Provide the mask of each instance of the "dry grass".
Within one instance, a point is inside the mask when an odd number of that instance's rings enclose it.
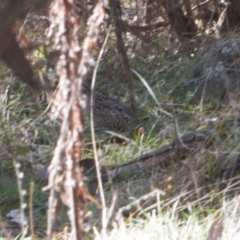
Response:
[[[117,226],[115,226],[113,230],[110,231],[108,235],[103,238],[99,236],[95,239],[132,239],[161,239],[165,240],[174,239],[200,239],[209,239],[207,240],[221,239],[227,240],[234,239],[238,239],[240,236],[239,225],[240,227],[239,212],[239,196],[235,196],[231,201],[222,200],[222,205],[217,209],[211,209],[215,213],[210,213],[205,216],[201,217],[201,209],[193,206],[191,202],[187,203],[185,214],[178,210],[182,202],[178,198],[171,202],[172,207],[167,207],[163,206],[162,201],[157,202],[159,206],[158,210],[154,210],[150,213],[145,214],[143,218],[132,219],[127,222],[123,221],[119,221]]]
[[[147,48],[149,52],[143,57],[136,58],[136,52],[132,52],[130,56],[132,65],[148,83],[157,99],[162,105],[156,105],[150,94],[139,80],[134,77],[135,93],[141,116],[150,116],[144,127],[146,132],[140,137],[136,132],[121,133],[129,138],[130,142],[122,144],[106,141],[109,135],[98,135],[97,139],[99,143],[98,153],[103,163],[112,164],[119,164],[131,161],[138,156],[171,142],[176,136],[174,121],[160,111],[160,107],[168,111],[176,117],[178,122],[180,135],[190,132],[195,132],[198,128],[213,127],[213,145],[196,146],[184,160],[171,164],[168,168],[140,174],[137,178],[131,177],[116,183],[109,183],[105,185],[105,193],[108,209],[114,202],[115,206],[111,220],[115,220],[118,209],[143,196],[155,189],[161,189],[167,195],[146,199],[130,213],[126,214],[115,221],[110,221],[109,232],[103,238],[99,234],[101,227],[101,210],[92,201],[88,204],[90,232],[88,238],[105,239],[194,239],[206,239],[212,226],[220,218],[223,222],[222,239],[239,239],[239,199],[237,195],[239,191],[238,166],[234,165],[239,151],[239,127],[236,115],[236,109],[229,108],[229,102],[217,102],[217,107],[211,101],[207,101],[206,94],[215,95],[210,89],[202,95],[201,91],[192,99],[194,90],[191,86],[185,89],[184,79],[192,79],[198,72],[206,78],[207,74],[203,72],[208,61],[212,61],[214,70],[218,61],[216,54],[220,49],[215,44],[212,51],[208,51],[200,62],[197,57],[195,61],[185,57],[180,61],[173,60],[161,54],[156,55],[150,44]],[[0,210],[2,217],[10,210],[18,207],[18,202],[15,175],[12,162],[16,160],[22,162],[22,170],[25,174],[24,179],[24,187],[28,190],[30,181],[35,182],[35,190],[33,203],[35,227],[39,229],[38,234],[44,239],[47,194],[41,192],[41,188],[47,183],[40,182],[34,167],[38,164],[48,166],[58,134],[58,128],[57,123],[49,122],[47,114],[38,118],[46,106],[37,103],[33,106],[26,90],[11,83],[8,101],[3,103],[2,120],[0,129],[1,135],[1,145],[0,162],[1,166],[0,185],[1,192],[0,199]],[[102,61],[96,89],[101,92],[107,92],[120,98],[127,103],[128,97],[119,64],[118,57],[110,45],[104,56],[109,62]],[[236,75],[232,74],[233,69],[238,75],[238,56],[234,55],[225,73],[233,81]],[[66,214],[59,213],[61,219],[59,227],[68,225]],[[6,204],[2,202],[6,197],[10,199],[17,199],[15,203]],[[230,169],[234,169],[224,178],[221,169]],[[227,94],[237,103],[237,90],[235,96]],[[94,190],[95,198],[99,201],[99,192]],[[85,156],[92,156],[92,148]],[[88,135],[86,131],[86,146],[88,139]],[[113,201],[116,192],[118,197]],[[11,181],[12,185],[5,184]],[[4,222],[9,223],[5,217]],[[159,50],[162,54],[164,49]]]

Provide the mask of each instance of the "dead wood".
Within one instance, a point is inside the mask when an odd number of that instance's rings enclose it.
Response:
[[[86,235],[86,231],[84,225],[86,214],[86,199],[87,191],[85,188],[84,179],[79,164],[79,160],[82,156],[83,146],[84,115],[83,110],[86,105],[86,100],[82,94],[82,83],[87,72],[87,68],[92,60],[93,52],[96,45],[101,25],[105,17],[105,5],[104,1],[99,1],[95,6],[93,13],[89,18],[87,22],[79,21],[79,17],[74,13],[75,5],[71,0],[61,2],[54,0],[50,13],[51,18],[50,35],[54,43],[55,49],[60,49],[60,56],[57,62],[56,69],[59,76],[59,83],[55,98],[52,104],[52,116],[57,119],[62,119],[60,134],[51,164],[49,167],[49,185],[45,189],[50,188],[48,220],[48,237],[52,238],[56,216],[56,202],[60,197],[63,203],[69,210],[68,212],[71,225],[71,235],[70,239],[85,239]],[[86,29],[87,34],[83,42],[80,41],[78,34],[80,28],[83,33]],[[84,26],[89,26],[88,30]]]
[[[174,162],[180,161],[184,159],[194,150],[208,146],[212,144],[213,135],[212,135],[213,129],[206,129],[196,133],[192,133],[182,136],[180,142],[177,137],[173,142],[167,145],[161,147],[149,153],[145,154],[134,160],[128,163],[122,165],[102,166],[102,180],[106,182],[110,179],[114,181],[114,180],[118,180],[124,177],[133,176],[139,173],[157,170],[165,169]],[[95,168],[94,159],[85,159],[80,161],[80,165],[84,168],[85,175],[95,175]],[[89,179],[91,182],[95,182],[97,179],[94,177]]]

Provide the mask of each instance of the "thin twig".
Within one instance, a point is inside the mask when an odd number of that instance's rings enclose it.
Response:
[[[33,240],[35,235],[34,231],[34,227],[33,212],[33,200],[34,186],[34,182],[31,182],[30,187],[30,191],[29,195],[30,193],[29,200],[29,219],[30,229],[31,237]]]
[[[90,109],[90,124],[92,140],[94,156],[96,168],[97,177],[98,181],[100,194],[102,205],[102,233],[104,237],[106,233],[107,221],[107,211],[105,197],[104,193],[102,180],[101,177],[101,173],[100,169],[98,156],[97,151],[96,139],[95,138],[93,115],[94,115],[93,108],[93,102],[94,86],[95,86],[97,70],[99,66],[100,61],[108,39],[111,29],[111,27],[110,27],[107,34],[102,47],[99,53],[96,65],[94,69],[91,86],[91,90]]]
[[[23,188],[22,184],[22,180],[24,176],[24,173],[20,171],[21,164],[14,161],[14,166],[16,174],[17,180],[18,189],[19,193],[20,205],[20,211],[21,229],[21,235],[22,239],[24,239],[27,233],[27,223],[25,217],[24,209],[26,209],[26,203],[24,201],[24,196],[26,195],[26,191]]]

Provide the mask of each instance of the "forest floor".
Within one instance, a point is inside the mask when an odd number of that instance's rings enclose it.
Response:
[[[130,65],[141,77],[132,74],[134,93],[140,118],[149,117],[142,130],[137,128],[127,132],[117,132],[124,140],[119,142],[109,133],[97,132],[98,153],[102,166],[119,165],[130,162],[144,154],[169,144],[175,139],[190,133],[196,133],[205,129],[211,132],[211,143],[207,142],[200,146],[193,145],[186,156],[179,156],[180,160],[172,163],[165,168],[152,169],[148,172],[140,172],[137,176],[127,177],[118,181],[104,183],[104,192],[109,216],[105,217],[109,224],[106,232],[101,233],[101,226],[104,216],[96,201],[100,203],[99,190],[96,185],[88,183],[89,190],[95,201],[87,201],[87,218],[88,238],[100,239],[103,233],[105,239],[203,239],[213,240],[218,239],[240,239],[239,196],[239,140],[240,134],[238,121],[239,75],[240,45],[237,38],[220,40],[211,44],[201,45],[198,50],[180,51],[167,48],[166,36],[143,47],[139,44],[127,46]],[[47,221],[48,191],[41,191],[47,184],[46,168],[50,163],[59,133],[59,123],[50,120],[46,99],[42,95],[37,99],[30,95],[26,87],[15,81],[13,76],[4,69],[1,72],[1,93],[0,156],[0,237],[5,230],[15,236],[21,232],[18,216],[9,217],[11,211],[23,205],[22,198],[27,205],[25,213],[26,220],[30,222],[30,234],[40,239],[45,239]],[[115,97],[130,105],[127,87],[121,68],[119,57],[110,45],[104,55],[98,71],[96,87],[96,91]],[[55,226],[57,239],[63,239],[68,233],[69,224],[65,207],[60,204],[57,214],[57,222]],[[84,159],[93,157],[90,133],[86,125]],[[20,194],[24,188],[26,195]],[[162,110],[168,112],[173,118],[166,114]]]

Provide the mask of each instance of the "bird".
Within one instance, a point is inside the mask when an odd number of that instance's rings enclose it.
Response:
[[[131,108],[120,101],[120,100],[112,98],[107,95],[93,92],[93,114],[94,126],[98,128],[102,128],[108,130],[120,130],[135,129],[136,127],[141,125],[141,122],[137,115]],[[83,93],[87,99],[86,110],[88,118],[90,115],[90,109],[91,109],[90,105],[91,91],[89,87],[85,84],[83,84]]]

